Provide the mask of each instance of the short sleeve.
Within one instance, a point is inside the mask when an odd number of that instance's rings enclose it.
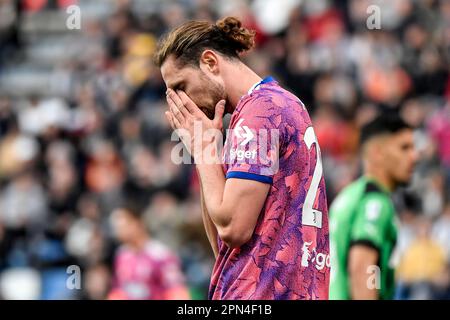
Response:
[[[391,206],[385,195],[375,194],[368,194],[363,200],[357,211],[355,219],[351,231],[351,243],[364,243],[377,249],[380,250],[387,233],[389,227],[389,223],[392,213]]]
[[[263,101],[257,104],[257,101],[243,107],[237,116],[233,118],[227,133],[227,138],[224,150],[224,160],[227,166],[226,175],[227,179],[233,178],[248,179],[258,181],[265,183],[272,184],[274,175],[278,172],[279,168],[280,140],[283,136],[280,132],[281,114],[279,107]]]

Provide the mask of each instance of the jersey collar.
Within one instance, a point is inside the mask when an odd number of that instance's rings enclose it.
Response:
[[[269,76],[254,84],[248,91],[248,95],[249,95],[254,91],[258,89],[263,84],[268,83],[274,81],[274,78],[271,76]]]

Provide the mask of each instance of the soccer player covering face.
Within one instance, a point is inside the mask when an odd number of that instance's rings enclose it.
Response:
[[[209,291],[209,299],[327,299],[330,267],[327,205],[320,150],[307,110],[298,98],[284,89],[271,77],[262,78],[240,61],[239,54],[253,48],[255,33],[242,27],[240,20],[228,17],[215,23],[191,21],[170,32],[160,43],[155,59],[167,86],[167,100],[169,108],[165,115],[173,128],[177,130],[195,162],[201,185],[202,212],[206,231],[216,258]],[[221,153],[210,146],[223,143],[222,136],[216,133],[222,131],[222,118],[225,113],[232,113],[224,148]]]
[[[330,225],[332,266],[330,290],[330,299],[392,299],[394,292],[394,271],[391,262],[391,257],[397,238],[396,216],[394,207],[390,195],[397,187],[407,184],[411,177],[417,158],[413,141],[413,131],[400,117],[393,115],[381,115],[361,129],[361,144],[364,169],[364,175],[344,189],[335,199],[330,209]]]

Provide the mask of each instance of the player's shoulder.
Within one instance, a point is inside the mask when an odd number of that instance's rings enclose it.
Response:
[[[294,131],[298,130],[303,131],[308,127],[312,125],[309,115],[305,107],[299,98],[281,87],[277,84],[273,85],[268,85],[246,97],[238,107],[232,117],[233,123],[238,123],[240,119],[244,118],[248,122],[258,127],[258,122],[265,127],[277,128],[284,130],[291,127]]]
[[[239,109],[239,112],[258,114],[263,113],[288,113],[294,111],[298,111],[297,108],[304,108],[304,106],[300,99],[290,92],[282,87],[275,82],[266,85],[246,96],[243,100]]]
[[[376,201],[385,202],[389,204],[392,203],[391,196],[391,194],[377,183],[374,181],[370,179],[364,178],[362,178],[362,185],[363,189],[362,196],[362,200],[369,200]]]
[[[334,200],[330,208],[330,212],[346,212],[350,213],[354,209],[358,209],[361,205],[369,200],[373,202],[381,202],[385,203],[390,201],[389,196],[378,185],[374,183],[369,179],[365,177],[361,177],[344,187],[339,193]]]
[[[344,187],[337,195],[331,204],[329,211],[331,221],[346,221],[350,219],[357,207],[363,191],[363,186],[361,183],[360,178]]]
[[[348,203],[353,202],[357,202],[361,197],[364,191],[365,185],[364,180],[363,182],[361,178],[350,183],[343,188],[338,194],[333,202],[332,207],[337,207],[348,206]]]
[[[378,185],[372,181],[368,181],[364,187],[364,191],[361,198],[360,205],[360,212],[365,215],[366,215],[369,220],[375,220],[379,218],[390,219],[395,213],[394,205],[389,193],[384,190]]]

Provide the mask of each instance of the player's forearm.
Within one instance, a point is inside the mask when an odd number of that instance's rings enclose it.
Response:
[[[197,170],[200,178],[202,191],[203,191],[205,207],[209,216],[217,229],[225,227],[230,224],[231,218],[225,211],[224,213],[223,197],[225,186],[225,177],[222,168],[220,164],[197,164]]]
[[[200,183],[200,197],[201,205],[202,217],[206,233],[211,246],[215,257],[217,257],[218,253],[217,231],[217,229],[214,224],[210,217],[205,204],[203,191],[200,178],[199,177]]]
[[[348,265],[350,284],[350,290],[352,299],[359,300],[363,299],[366,300],[379,299],[378,289],[370,285],[370,278],[372,275],[369,271],[371,266],[376,265],[378,258],[378,252],[374,249],[370,247],[366,247],[365,245],[353,245],[349,252],[349,258]]]
[[[369,287],[368,282],[368,275],[366,271],[361,270],[358,272],[353,272],[350,277],[351,295],[352,300],[377,300],[379,297],[377,289]]]
[[[220,165],[212,164],[198,164],[197,168],[200,178],[205,201],[205,206],[208,213],[217,230],[217,233],[220,238],[228,247],[233,248],[240,247],[243,243],[247,242],[253,232],[253,228],[246,228],[242,226],[242,220],[240,224],[233,220],[233,212],[236,212],[234,204],[229,201],[223,201],[226,180]]]

